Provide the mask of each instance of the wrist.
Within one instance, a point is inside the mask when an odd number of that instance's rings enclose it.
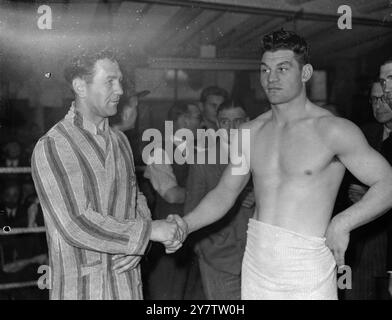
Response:
[[[190,220],[188,216],[185,216],[183,219],[183,220],[185,224],[186,230],[186,234],[188,234],[194,231],[192,228],[191,223],[192,222],[188,220]]]
[[[152,220],[151,223],[150,240],[153,241],[157,241],[157,228],[158,228],[157,224],[159,223],[158,220]]]
[[[351,229],[344,218],[343,214],[341,213],[337,215],[332,219],[332,221],[337,229],[338,229],[345,233],[350,233]]]

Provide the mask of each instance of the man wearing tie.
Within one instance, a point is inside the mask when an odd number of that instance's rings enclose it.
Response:
[[[353,270],[353,280],[352,289],[346,292],[346,299],[379,299],[383,296],[377,287],[377,279],[382,280],[385,276],[385,269],[387,258],[387,234],[391,224],[391,219],[390,215],[386,214],[385,215],[365,226],[355,231],[353,238],[356,238],[354,250],[354,260],[351,266]],[[381,153],[392,164],[392,111],[391,106],[387,104],[382,86],[378,81],[373,83],[371,90],[370,101],[373,111],[373,115],[377,122],[370,123],[364,126],[363,130],[371,146]],[[368,188],[356,182],[350,185],[349,190],[349,198],[354,203],[360,200]]]

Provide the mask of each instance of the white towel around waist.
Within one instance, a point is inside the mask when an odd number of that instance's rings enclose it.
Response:
[[[332,253],[325,244],[325,238],[303,235],[287,229],[262,222],[254,219],[250,219],[248,225],[246,248],[242,266],[242,299],[256,300],[263,299],[285,299],[289,300],[304,299],[337,299],[336,264]]]

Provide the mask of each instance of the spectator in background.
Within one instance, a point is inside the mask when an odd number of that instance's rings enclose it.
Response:
[[[352,289],[346,291],[345,296],[349,300],[371,300],[385,298],[385,285],[383,294],[382,284],[385,277],[386,261],[387,239],[387,229],[391,222],[391,218],[390,214],[386,214],[381,217],[358,229],[353,231],[351,237],[352,241],[350,247],[352,254],[352,261],[348,263],[352,268]],[[379,152],[391,163],[392,158],[387,156],[392,154],[392,145],[388,143],[392,126],[392,111],[383,98],[383,91],[380,82],[373,82],[370,95],[370,102],[376,122],[369,123],[363,126],[362,129],[370,145]],[[366,192],[368,188],[356,180],[350,184],[348,192],[349,199],[354,203],[358,202]]]
[[[248,220],[253,215],[254,197],[251,184],[243,190],[236,202],[223,219],[197,232],[197,242],[195,248],[198,258],[204,293],[208,300],[241,300],[241,268],[245,245]],[[216,145],[202,152],[201,156],[206,158],[205,164],[192,164],[189,169],[189,175],[187,183],[187,194],[184,209],[186,213],[194,209],[208,192],[216,187],[228,162],[228,155],[229,141],[219,138]],[[217,120],[217,128],[224,129],[229,137],[231,129],[238,129],[241,124],[249,120],[243,107],[230,101],[226,101],[218,107]],[[212,164],[208,162],[210,151],[216,158],[216,163]],[[223,154],[226,158],[220,158]],[[226,152],[221,153],[221,149]]]
[[[19,142],[15,141],[11,141],[4,145],[2,149],[3,152],[2,157],[0,164],[1,167],[19,167],[26,166],[27,162],[22,157],[22,148]]]
[[[192,253],[188,244],[184,244],[183,248],[174,254],[170,255],[166,255],[162,246],[158,244],[153,244],[149,257],[149,267],[151,268],[147,278],[147,282],[149,297],[153,300],[176,300],[191,299],[187,294],[187,289],[188,279],[194,275]],[[173,214],[184,215],[184,204],[186,192],[186,184],[189,166],[186,162],[183,164],[179,164],[174,160],[172,164],[166,163],[161,164],[153,163],[147,166],[144,176],[151,181],[153,187],[157,194],[156,205],[153,214],[153,219],[166,219],[169,214]],[[176,102],[170,109],[168,113],[168,120],[173,122],[174,133],[180,129],[190,129],[196,138],[196,130],[201,126],[201,112],[196,104]],[[169,144],[173,146],[173,151],[177,149],[182,152],[187,150],[186,140],[185,143],[181,137],[174,136],[165,138],[163,150],[154,149],[151,157],[154,159],[163,159]]]
[[[203,120],[202,127],[208,129],[212,129],[217,130],[217,109],[223,102],[229,98],[228,92],[224,89],[217,86],[211,86],[202,90],[200,98],[200,107],[203,116]]]
[[[26,217],[22,214],[21,209],[20,196],[21,198],[21,192],[19,182],[11,180],[4,184],[2,189],[1,198],[1,202],[0,206],[2,214],[0,216],[0,226],[21,227],[25,225]]]
[[[388,105],[390,113],[392,109],[392,57],[388,58],[380,67],[379,80],[383,90],[384,98],[384,102]],[[389,275],[389,283],[388,290],[391,299],[392,297],[392,223],[389,224],[388,234],[387,257],[387,268]],[[392,139],[390,138],[385,141],[385,148],[389,150],[386,155],[387,160],[392,164]]]
[[[47,249],[45,233],[25,233],[23,234],[17,234],[3,235],[0,244],[0,283],[33,281],[37,279],[37,271],[39,266],[43,264],[47,264]],[[35,227],[43,225],[43,216],[38,201],[37,196],[30,196],[23,205],[20,201],[20,189],[19,184],[11,181],[4,186],[1,196],[0,226],[8,226],[7,230],[11,231],[17,228]],[[3,294],[2,298],[7,299],[36,299],[47,298],[47,293],[35,287],[9,290]]]

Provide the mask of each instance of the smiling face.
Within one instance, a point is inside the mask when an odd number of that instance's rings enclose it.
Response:
[[[95,65],[95,74],[91,81],[86,83],[86,90],[84,99],[88,110],[89,116],[94,122],[98,122],[103,119],[116,114],[117,112],[117,107],[120,97],[123,93],[121,82],[122,78],[122,74],[117,63],[108,59],[104,59],[102,60],[98,60]]]
[[[281,104],[289,102],[301,94],[304,89],[303,74],[303,70],[295,57],[293,50],[278,50],[276,51],[267,51],[263,54],[261,63],[260,74],[260,82],[271,104]]]

